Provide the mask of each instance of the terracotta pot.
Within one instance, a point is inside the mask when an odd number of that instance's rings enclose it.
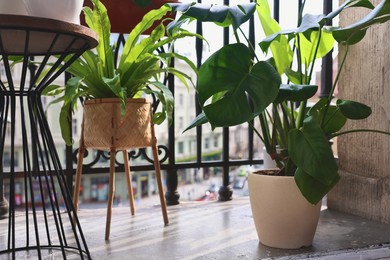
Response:
[[[122,117],[120,110],[120,106],[119,99],[115,98],[105,98],[103,99],[94,99],[85,101],[83,117],[83,131],[82,136],[85,147],[93,148],[99,150],[109,150],[114,147],[117,150],[123,150],[131,148],[138,148],[152,146],[155,142],[152,124],[152,112],[151,103],[145,99],[141,98],[135,99],[126,99],[126,114]]]
[[[140,7],[134,4],[132,0],[100,0],[106,6],[107,10],[111,24],[111,32],[116,33],[129,33],[142,19],[144,15],[148,12],[153,9],[157,9],[166,3],[174,3],[179,1],[177,0],[152,0],[150,5],[144,7]],[[84,5],[92,7],[92,3],[88,0],[86,0]],[[81,24],[85,25],[84,14],[81,17]],[[169,17],[174,18],[171,14]],[[150,30],[146,33],[150,33],[151,29]]]
[[[81,19],[79,19],[84,0],[23,0],[27,11],[28,15],[32,16],[48,18],[59,20],[67,22],[79,24]]]
[[[3,14],[22,15],[27,15],[27,13],[26,9],[22,0],[0,0],[0,13]]]
[[[319,218],[321,206],[321,202],[316,205],[311,205],[302,195],[297,186],[293,177],[285,176],[277,176],[263,175],[258,173],[250,173],[248,177],[248,187],[253,217],[260,242],[267,246],[285,249],[295,249],[308,246],[312,244]]]

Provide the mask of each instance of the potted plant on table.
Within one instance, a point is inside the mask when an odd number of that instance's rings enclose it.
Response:
[[[266,245],[282,248],[298,248],[312,243],[318,220],[321,200],[339,181],[338,167],[329,142],[334,137],[352,132],[369,131],[388,135],[389,133],[377,130],[361,129],[350,131],[341,131],[348,119],[359,120],[367,118],[371,113],[371,108],[357,101],[338,99],[335,103],[333,99],[334,91],[348,53],[348,48],[362,40],[368,28],[375,24],[386,22],[390,19],[390,1],[383,0],[375,7],[369,0],[346,1],[328,15],[302,14],[303,7],[298,16],[298,28],[282,31],[279,25],[271,16],[267,0],[257,0],[257,13],[267,38],[258,43],[264,52],[272,50],[272,59],[265,61],[259,60],[251,44],[243,44],[238,36],[239,28],[233,28],[237,43],[226,45],[212,55],[204,62],[199,71],[197,92],[202,112],[188,128],[192,128],[208,122],[214,128],[248,123],[263,142],[267,151],[278,167],[271,176],[264,174],[250,174],[248,179],[251,204],[256,227],[261,242]],[[316,94],[318,86],[311,84],[315,61],[331,51],[335,43],[342,46],[339,56],[341,62],[331,91],[327,97],[319,99],[313,106],[308,101]],[[354,7],[369,8],[370,12],[360,20],[344,28],[325,26],[328,22],[346,9]],[[202,19],[202,15],[183,12],[182,20],[189,18]],[[259,121],[259,129],[253,122],[257,117]],[[286,76],[286,83],[282,84],[282,75]],[[307,219],[307,215],[312,215],[312,219]],[[257,208],[258,202],[262,208]],[[273,194],[262,193],[267,191]],[[305,230],[307,223],[309,227]]]

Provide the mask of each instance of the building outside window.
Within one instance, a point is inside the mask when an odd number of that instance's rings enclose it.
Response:
[[[181,115],[178,119],[178,127],[179,129],[183,129],[184,127],[184,119]]]
[[[91,200],[94,201],[107,201],[108,197],[108,177],[100,177],[96,178],[92,178],[91,181]]]
[[[209,149],[210,145],[210,138],[205,138],[204,141],[204,147],[206,150]]]
[[[11,152],[9,151],[4,151],[3,156],[3,166],[6,167],[10,167],[11,165]],[[18,151],[15,151],[14,154],[14,166],[16,169],[19,165],[18,156]]]
[[[179,94],[178,97],[178,104],[180,105],[184,105],[184,95],[183,94]]]
[[[219,148],[219,138],[220,137],[216,136],[214,138],[214,146],[215,148]]]
[[[179,143],[178,141],[178,154],[183,154],[184,152],[184,144],[181,140]]]

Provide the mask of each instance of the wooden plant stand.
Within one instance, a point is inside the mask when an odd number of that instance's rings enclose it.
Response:
[[[143,98],[137,99],[128,99],[126,103],[127,114],[123,118],[120,113],[119,99],[111,98],[105,99],[99,99],[89,100],[85,102],[81,136],[80,141],[73,202],[77,212],[78,204],[81,180],[83,159],[86,148],[110,151],[110,165],[109,188],[106,223],[105,239],[109,241],[112,209],[115,187],[115,156],[117,151],[122,151],[124,159],[124,165],[129,197],[131,215],[135,215],[135,208],[128,154],[127,150],[131,148],[139,148],[152,147],[154,163],[164,224],[169,224],[163,189],[160,166],[158,158],[157,141],[155,134],[152,114],[151,103]]]

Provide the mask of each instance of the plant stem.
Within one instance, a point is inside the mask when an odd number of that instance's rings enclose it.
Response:
[[[304,84],[309,84],[311,80],[313,72],[316,59],[316,55],[317,55],[320,44],[321,39],[322,35],[322,31],[323,30],[319,29],[318,39],[316,47],[314,53],[312,65],[309,73],[307,78],[307,82]]]
[[[253,56],[256,60],[258,62],[260,61],[256,54],[255,49],[251,42],[249,40],[246,35],[240,27],[238,28],[243,36],[247,42],[250,50],[251,50]]]
[[[263,142],[266,147],[266,148],[268,152],[271,145],[271,137],[269,131],[269,127],[266,119],[266,115],[264,112],[259,115],[259,118],[260,124],[263,134]]]
[[[356,129],[354,130],[350,130],[342,132],[335,133],[330,135],[330,139],[332,138],[346,134],[352,133],[365,132],[376,133],[381,134],[390,135],[390,132],[383,131],[379,130],[367,129]]]
[[[248,123],[251,128],[261,140],[264,144],[265,142],[265,141],[261,134],[260,133],[254,126],[252,122],[248,122]]]
[[[291,128],[296,128],[295,127],[291,127],[291,124],[295,125],[294,124],[292,120],[291,123],[290,123],[288,115],[292,115],[293,114],[293,110],[291,114],[290,112],[289,114],[287,106],[285,102],[282,102],[280,105],[283,117],[283,123],[284,121],[283,125],[282,122],[277,123],[276,125],[280,126],[279,129],[280,142],[279,145],[281,145],[283,147],[287,147],[288,139],[288,134]],[[279,117],[279,121],[281,120]]]
[[[306,110],[307,104],[307,100],[305,101],[300,102],[300,106],[297,120],[297,129],[301,128],[303,125],[303,123],[305,116],[304,117]]]
[[[349,48],[349,46],[347,42],[345,45],[345,50],[342,61],[338,69],[338,71],[330,93],[327,99],[327,104],[326,104],[324,112],[321,119],[321,127],[323,128],[325,122],[326,114],[328,113],[328,109],[330,104],[333,97],[334,92],[338,82],[339,78],[341,74],[342,69],[345,63]]]
[[[300,76],[300,83],[303,84],[303,80],[302,65],[302,59],[300,49],[301,48],[300,43],[300,39],[299,32],[296,36],[296,39],[298,47],[296,50],[297,50],[298,71]]]
[[[306,0],[304,0],[302,3],[300,10],[298,12],[298,22],[297,26],[299,27],[301,24],[303,15],[303,11],[306,3]]]
[[[240,43],[240,40],[238,34],[236,30],[233,30],[234,35],[237,43]]]
[[[295,110],[294,106],[294,102],[290,102],[292,101],[288,102],[290,103],[290,107],[291,113],[290,111],[291,119],[292,128],[296,128],[296,124],[294,116],[294,110]]]

